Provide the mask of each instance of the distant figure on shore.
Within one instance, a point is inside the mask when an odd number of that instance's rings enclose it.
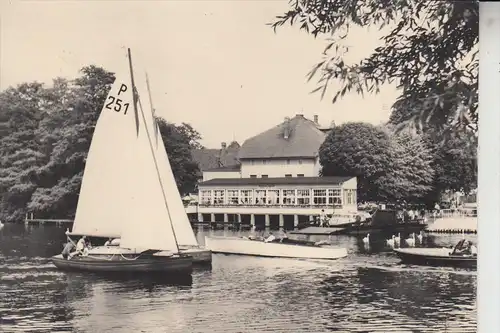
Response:
[[[319,222],[321,227],[326,226],[326,214],[324,209],[322,209],[320,215]]]

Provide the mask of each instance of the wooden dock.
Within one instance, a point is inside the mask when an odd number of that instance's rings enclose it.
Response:
[[[61,225],[70,224],[74,222],[74,220],[72,219],[38,219],[34,218],[33,214],[27,215],[29,214],[26,214],[25,223],[27,225],[43,225],[47,224],[60,226]]]

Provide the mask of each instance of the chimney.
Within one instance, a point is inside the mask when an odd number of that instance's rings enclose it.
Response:
[[[314,123],[319,125],[319,119],[318,115],[314,115]]]
[[[296,114],[296,117],[304,117],[304,115],[302,114]]]
[[[290,119],[289,117],[285,117],[284,128],[283,135],[284,139],[288,139],[290,134]]]
[[[222,142],[221,144],[221,148],[224,149],[226,149],[227,145],[226,146],[226,142]]]

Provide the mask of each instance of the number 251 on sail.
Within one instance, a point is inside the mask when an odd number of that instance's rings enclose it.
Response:
[[[111,95],[109,95],[107,101],[105,105],[105,108],[118,112],[122,111],[122,106],[124,111],[124,115],[126,115],[129,107],[129,103],[126,103],[122,104],[123,101],[121,99]],[[123,84],[122,83],[117,94],[118,96],[122,93],[126,92],[128,89],[127,85]]]

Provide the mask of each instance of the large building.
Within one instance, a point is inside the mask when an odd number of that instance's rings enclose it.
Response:
[[[311,216],[318,215],[324,209],[327,214],[357,212],[356,190],[357,186],[356,177],[320,177],[319,149],[331,127],[323,128],[319,125],[317,115],[312,122],[301,114],[297,114],[294,118],[287,118],[280,124],[245,141],[240,148],[235,145],[231,151],[223,144],[220,152],[204,153],[198,152],[197,160],[203,173],[202,180],[198,185],[198,199],[197,214],[200,221],[236,222],[255,225],[291,227],[311,219]],[[211,155],[213,163],[200,163],[202,154]]]

